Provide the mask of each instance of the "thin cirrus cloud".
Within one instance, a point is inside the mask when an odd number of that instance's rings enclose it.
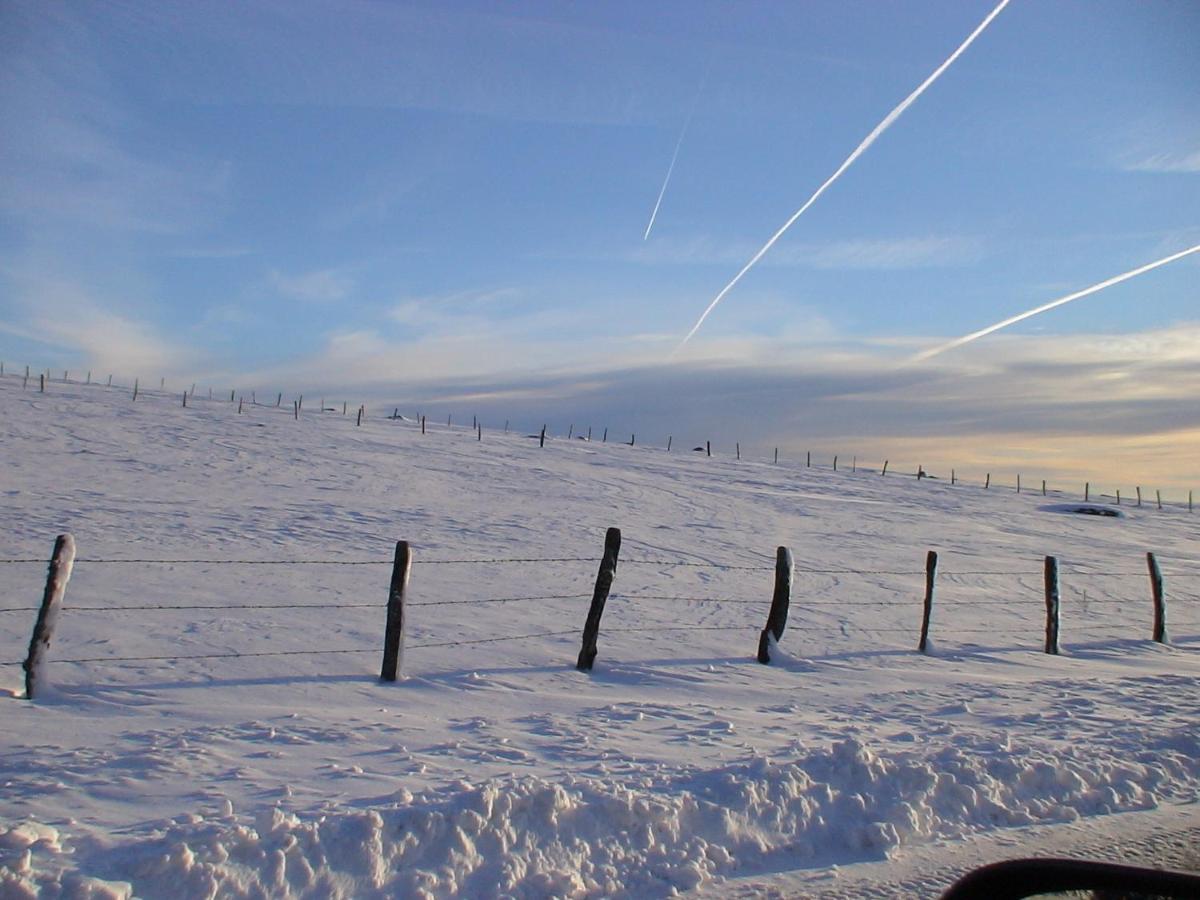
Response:
[[[762,265],[770,267],[792,267],[828,270],[884,271],[964,266],[979,262],[986,254],[985,242],[974,236],[933,234],[918,236],[883,238],[863,238],[791,244],[777,249],[773,255],[764,259]],[[698,263],[724,264],[743,259],[753,248],[746,242],[723,243],[708,237],[678,238],[662,237],[652,244],[636,248],[627,255],[631,261],[650,264],[694,265]]]
[[[269,284],[280,294],[291,299],[317,303],[335,302],[347,298],[355,289],[355,281],[349,274],[339,268],[327,268],[291,275],[272,269],[268,276]]]
[[[1146,155],[1126,162],[1123,167],[1126,171],[1159,174],[1193,174],[1200,173],[1200,149],[1191,151],[1177,152],[1163,152]]]

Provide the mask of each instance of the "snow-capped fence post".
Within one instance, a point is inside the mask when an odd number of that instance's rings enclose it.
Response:
[[[1045,640],[1044,653],[1056,655],[1059,653],[1060,600],[1058,570],[1058,561],[1056,557],[1046,555],[1045,559],[1044,576],[1046,612]]]
[[[581,671],[589,671],[593,668],[594,660],[597,654],[597,642],[600,624],[604,609],[616,571],[621,541],[621,530],[615,527],[609,527],[606,532],[604,553],[600,563],[592,599],[584,629],[581,648],[577,661],[576,668]]]
[[[408,541],[399,541],[396,546],[387,606],[384,651],[380,680],[386,682],[395,682],[403,662],[404,626],[404,602],[411,570],[412,558]]]
[[[1146,554],[1149,574],[1152,590],[1154,614],[1152,638],[1156,643],[1167,643],[1166,620],[1166,607],[1163,578],[1157,559],[1153,551]]]
[[[770,646],[772,638],[777,642],[782,639],[786,625],[790,604],[794,565],[791,550],[780,545],[777,549],[773,597],[766,626],[760,634],[757,655],[758,661],[763,664],[770,664]]]
[[[46,682],[45,669],[48,651],[72,569],[76,553],[75,540],[68,532],[57,537],[49,566],[45,591],[32,636],[27,657],[23,664],[26,687],[26,699],[35,699],[41,686]]]
[[[937,551],[931,550],[927,552],[926,569],[926,586],[923,609],[923,613],[920,637],[918,649],[921,653],[927,653],[928,637],[933,603],[935,582],[938,559]]]

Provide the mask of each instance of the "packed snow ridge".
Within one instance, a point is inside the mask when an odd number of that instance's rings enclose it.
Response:
[[[618,785],[609,780],[569,777],[559,784],[536,777],[493,779],[477,787],[462,782],[453,793],[413,796],[404,791],[378,809],[305,818],[275,808],[249,823],[228,807],[221,816],[185,816],[154,839],[133,845],[67,847],[54,828],[27,824],[0,831],[0,883],[7,896],[168,896],[279,897],[598,896],[631,897],[668,896],[745,868],[879,858],[911,840],[961,836],[979,829],[1073,821],[1083,816],[1154,807],[1161,797],[1194,802],[1200,780],[1200,742],[1194,732],[1182,730],[1128,759],[1099,759],[1088,750],[1057,752],[1005,742],[884,756],[854,739],[786,761],[763,759],[710,771]]]

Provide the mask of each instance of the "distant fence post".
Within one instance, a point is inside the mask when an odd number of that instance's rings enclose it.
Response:
[[[782,639],[789,613],[794,564],[791,550],[784,546],[779,546],[777,550],[773,596],[766,626],[760,634],[757,655],[758,661],[763,664],[769,664],[771,660],[769,650],[772,637],[776,642]]]
[[[380,678],[383,682],[395,682],[403,663],[404,625],[404,603],[411,569],[412,557],[408,541],[399,541],[396,546],[387,607],[384,652]]]
[[[1148,551],[1146,555],[1152,590],[1154,614],[1152,638],[1155,642],[1168,643],[1166,628],[1166,605],[1162,573],[1154,553]]]
[[[706,456],[711,458],[711,441],[706,440]]]
[[[1089,502],[1090,498],[1090,482],[1085,482],[1085,489],[1084,498],[1085,502]]]
[[[544,447],[546,430],[546,425],[543,425],[540,433],[539,442],[539,447]]]
[[[885,459],[881,472],[881,476],[886,476],[889,461]]]
[[[836,471],[838,470],[838,456],[835,454],[833,458],[833,470]]]
[[[990,489],[990,472],[986,474],[985,481],[985,489]]]
[[[1060,602],[1058,570],[1058,561],[1056,557],[1046,555],[1044,573],[1046,616],[1044,653],[1058,655],[1059,651]]]
[[[44,373],[39,373],[40,384],[39,391],[43,394],[45,391],[46,378]]]
[[[1044,478],[1042,481],[1042,495],[1045,496],[1047,495],[1047,491],[1046,482]]]
[[[593,596],[586,621],[576,668],[581,671],[588,671],[592,670],[597,651],[597,642],[601,619],[616,571],[621,541],[621,530],[615,527],[609,527],[606,532],[604,553],[599,567]]]
[[[26,698],[32,700],[36,698],[40,688],[46,681],[45,673],[46,659],[75,559],[76,547],[74,537],[68,533],[57,536],[49,568],[43,598],[32,636],[27,657],[23,664],[25,674]]]
[[[602,443],[606,443],[608,427],[606,426],[603,431],[602,439]]]
[[[926,567],[926,587],[924,601],[922,623],[918,650],[922,653],[927,653],[928,636],[930,625],[934,594],[935,581],[938,558],[937,551],[930,550],[927,554]]]
[[[1157,507],[1160,511],[1162,508],[1161,491],[1156,489],[1156,497]]]
[[[1140,485],[1136,487],[1137,502],[1137,506],[1140,507],[1142,506],[1142,497]]]

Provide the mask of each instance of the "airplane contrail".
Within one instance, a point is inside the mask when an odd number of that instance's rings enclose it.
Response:
[[[689,111],[677,140],[672,157],[643,238],[644,241],[648,239],[667,189],[683,142],[689,129],[701,95],[706,84],[711,66],[711,59],[709,65],[706,69],[695,94]]]
[[[946,71],[990,24],[1010,1],[1002,0],[946,60],[882,120],[854,150],[839,167],[784,224],[717,295],[673,352],[678,353],[696,333],[716,306],[741,279],[770,249],[791,226],[877,139],[886,130]]]
[[[1200,252],[1200,244],[1187,249],[1113,277],[1094,285],[1006,319],[987,327],[915,355],[908,360],[909,363],[918,363],[987,335],[1011,325],[1054,308],[1095,293],[1194,253]]]

